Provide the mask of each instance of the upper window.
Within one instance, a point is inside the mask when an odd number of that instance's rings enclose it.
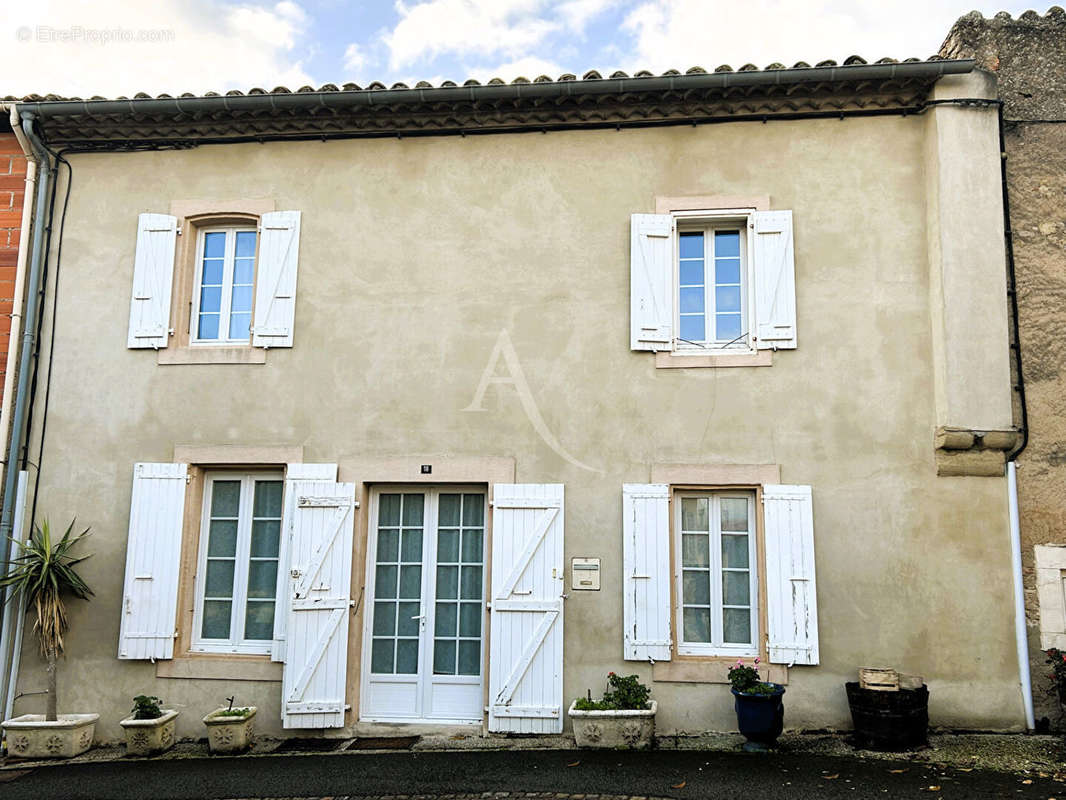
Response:
[[[758,654],[758,631],[754,496],[749,492],[677,492],[675,498],[677,543],[676,562],[678,566],[677,608],[678,653],[682,655],[720,655],[753,656]]]
[[[679,219],[677,252],[678,256],[677,273],[678,347],[748,349],[750,341],[748,325],[749,314],[745,224],[736,222],[721,224],[686,223]]]
[[[279,580],[278,567],[282,513],[283,481],[281,475],[267,474],[214,473],[207,476],[204,489],[204,504],[197,575],[193,649],[206,652],[267,653],[271,651]]]
[[[254,227],[213,227],[200,229],[199,234],[196,281],[193,303],[194,312],[191,324],[192,342],[199,344],[245,344],[249,342],[252,317],[256,259],[257,233]]]

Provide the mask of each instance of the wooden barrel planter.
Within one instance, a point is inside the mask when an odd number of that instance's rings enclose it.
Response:
[[[905,750],[927,745],[929,689],[924,685],[915,689],[901,689],[897,691],[881,691],[861,688],[858,682],[847,682],[845,686],[854,727],[856,744],[862,748],[887,751]]]

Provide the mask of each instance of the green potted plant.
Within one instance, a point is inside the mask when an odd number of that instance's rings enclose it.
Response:
[[[574,730],[575,740],[579,747],[603,749],[651,749],[654,739],[654,730],[657,702],[650,699],[650,689],[641,683],[637,675],[621,676],[609,671],[607,678],[608,685],[601,700],[592,700],[590,689],[586,698],[579,698],[574,701],[568,711]]]
[[[6,564],[5,574],[0,577],[0,586],[12,587],[8,602],[19,596],[36,611],[34,629],[39,641],[41,654],[47,665],[47,697],[45,714],[25,714],[2,722],[2,727],[6,730],[10,754],[21,758],[71,757],[86,751],[92,744],[98,714],[57,714],[57,661],[64,648],[63,634],[69,628],[63,598],[72,596],[87,600],[94,593],[73,568],[89,556],[76,557],[71,553],[89,532],[88,528],[74,536],[74,520],[58,540],[54,539],[47,519],[33,531],[28,541],[18,542],[19,554]]]
[[[156,696],[138,695],[133,698],[134,704],[130,716],[120,721],[126,737],[127,755],[141,756],[159,754],[174,745],[177,710],[160,708],[162,701]]]
[[[743,746],[746,751],[764,751],[774,744],[783,729],[783,695],[786,689],[779,684],[763,681],[758,672],[759,657],[755,657],[753,665],[745,665],[741,659],[729,668],[728,675],[735,701],[734,707],[737,717],[739,730],[746,740]]]
[[[256,706],[233,708],[234,696],[228,699],[228,706],[219,708],[211,712],[203,718],[203,723],[207,726],[209,750],[213,753],[239,753],[249,748],[254,742],[254,730],[253,723],[257,710]]]

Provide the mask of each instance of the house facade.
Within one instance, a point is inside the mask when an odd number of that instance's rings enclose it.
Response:
[[[373,731],[382,723],[524,733],[563,732],[571,699],[600,691],[608,671],[639,674],[658,700],[660,733],[733,728],[728,664],[759,657],[768,678],[786,684],[786,724],[794,728],[849,727],[844,685],[863,666],[889,664],[926,677],[934,725],[1011,730],[1025,725],[1013,623],[1006,455],[1015,443],[997,122],[994,80],[967,60],[864,64],[849,64],[556,80],[443,87],[350,87],[199,98],[21,102],[19,112],[71,165],[61,264],[53,247],[42,313],[51,331],[50,407],[33,414],[28,449],[41,454],[35,518],[91,525],[90,603],[71,603],[59,708],[102,713],[98,736],[113,739],[133,694],[155,694],[181,710],[178,735],[199,736],[199,717],[228,698],[259,708],[259,731]],[[22,649],[15,714],[37,710],[43,675],[28,631]]]

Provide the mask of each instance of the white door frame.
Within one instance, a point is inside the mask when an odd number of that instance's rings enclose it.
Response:
[[[369,486],[367,534],[364,584],[366,588],[362,629],[362,656],[360,660],[360,705],[358,718],[360,722],[379,722],[396,724],[483,725],[485,718],[483,696],[487,683],[486,660],[489,625],[486,612],[490,583],[491,486],[487,484],[385,484]],[[423,714],[409,717],[372,715],[363,711],[370,689],[378,521],[381,494],[415,493],[424,495],[421,599],[423,619],[420,626],[418,673],[396,681],[409,682],[412,677],[418,684],[418,702]],[[437,498],[441,494],[474,493],[484,496],[481,646],[478,676],[433,676],[433,627],[435,623],[435,591],[437,556],[438,508]],[[476,684],[479,688],[478,716],[462,719],[426,716],[424,712],[431,683],[449,683]],[[377,676],[375,680],[389,681],[388,676]]]

